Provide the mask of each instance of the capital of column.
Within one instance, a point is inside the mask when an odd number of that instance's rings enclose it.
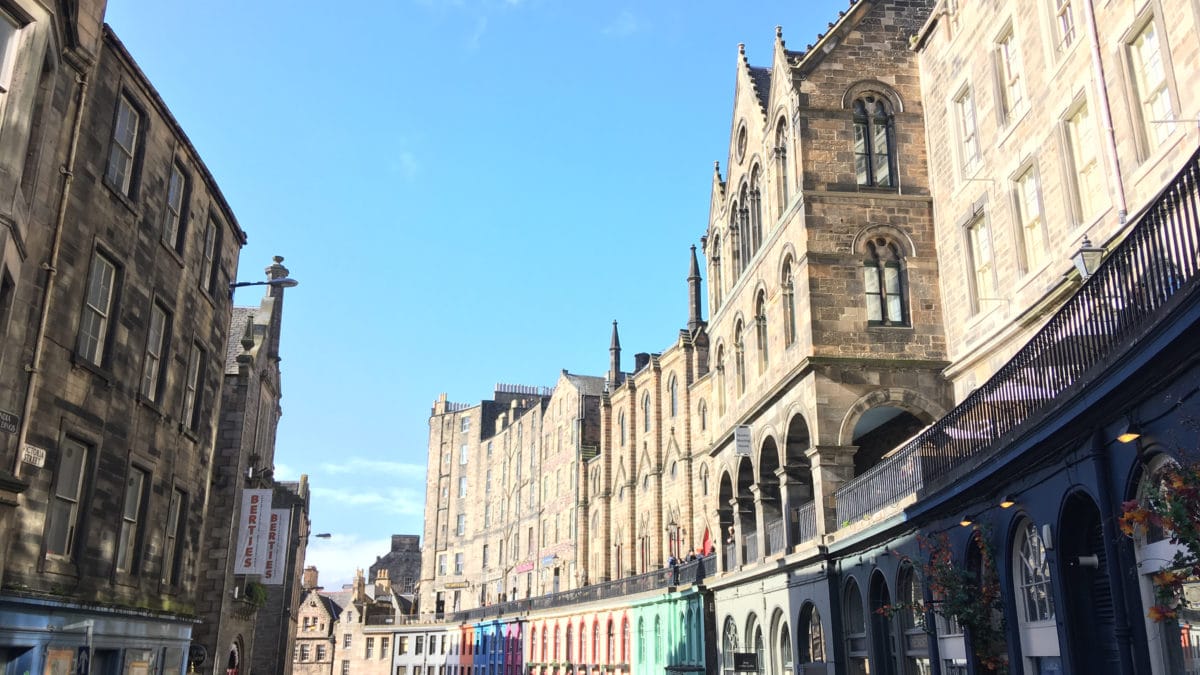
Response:
[[[854,455],[859,450],[858,446],[845,446],[824,445],[820,446],[814,446],[804,451],[814,468],[819,467],[852,466]]]

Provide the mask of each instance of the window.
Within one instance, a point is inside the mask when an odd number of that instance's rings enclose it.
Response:
[[[166,363],[165,352],[168,339],[169,323],[168,314],[157,302],[152,305],[151,309],[148,334],[143,365],[141,388],[140,392],[142,396],[152,401],[157,401],[160,397],[160,383],[165,370]]]
[[[1010,24],[995,44],[995,63],[999,89],[999,111],[1001,124],[1011,122],[1014,114],[1024,103],[1025,94],[1020,56],[1014,31]]]
[[[734,653],[739,651],[737,635],[737,626],[732,616],[726,618],[722,632],[722,651],[721,656],[724,675],[734,675],[735,671],[734,666]]]
[[[1026,519],[1018,528],[1013,544],[1013,561],[1015,593],[1022,656],[1026,659],[1026,672],[1040,672],[1041,661],[1052,661],[1057,663],[1060,653],[1057,634],[1050,567],[1046,558],[1046,549],[1035,524]]]
[[[456,524],[456,534],[460,536],[465,535],[466,525],[466,518],[465,514],[458,514]]]
[[[745,362],[743,334],[743,325],[740,318],[735,324],[733,339],[734,340],[735,360],[735,372],[737,392],[740,395],[744,393],[746,387],[745,370]]]
[[[850,672],[857,673],[868,673],[867,652],[866,620],[860,591],[855,580],[851,579],[846,586],[843,598],[843,613],[845,624],[845,633],[846,650],[850,664]]]
[[[460,431],[463,433],[467,433],[470,429],[470,418],[465,416],[461,418],[460,427]]]
[[[348,633],[343,635],[343,648],[347,648],[351,647],[352,641],[352,635]]]
[[[707,403],[702,399],[699,403],[698,408],[699,426],[701,431],[705,431],[707,427]]]
[[[722,294],[723,286],[721,262],[721,241],[719,236],[714,236],[713,238],[709,256],[711,267],[711,296],[714,309],[720,307],[722,300]]]
[[[725,360],[724,345],[719,345],[717,350],[716,369],[716,385],[717,395],[718,415],[724,415],[726,406]]]
[[[350,668],[350,662],[347,660],[342,660],[341,665],[341,675],[351,675]]]
[[[105,180],[113,189],[125,196],[132,195],[135,156],[140,132],[141,116],[127,95],[123,94],[119,97],[112,134]]]
[[[756,348],[758,355],[758,363],[759,375],[764,372],[768,364],[768,341],[766,307],[765,290],[760,289],[757,295],[755,303],[755,317]]]
[[[978,166],[980,159],[980,148],[976,120],[974,101],[970,88],[964,88],[954,100],[959,137],[960,163],[963,175],[971,174]]]
[[[79,513],[79,504],[84,490],[89,450],[87,446],[71,438],[66,438],[61,445],[53,497],[49,505],[48,522],[45,538],[45,546],[48,554],[65,558],[73,558],[76,541]]]
[[[1055,34],[1057,41],[1057,50],[1063,51],[1073,43],[1075,36],[1075,25],[1071,3],[1071,0],[1054,0],[1054,14]]]
[[[906,325],[906,320],[903,292],[901,256],[898,248],[894,243],[883,237],[878,237],[866,242],[867,256],[864,262],[864,287],[868,324],[879,326]]]
[[[643,397],[642,405],[643,423],[643,430],[648,433],[651,428],[651,401],[649,393],[646,393]]]
[[[874,94],[867,94],[853,101],[855,157],[855,165],[857,184],[861,186],[876,187],[894,187],[894,140],[893,117],[887,101],[881,96]]]
[[[463,574],[464,562],[464,556],[462,552],[458,553],[455,553],[454,566],[454,572],[457,576]]]
[[[438,575],[443,576],[447,574],[447,558],[446,554],[439,554],[438,561]]]
[[[486,570],[489,566],[489,544],[482,544],[482,568]]]
[[[182,251],[182,241],[181,232],[184,221],[184,207],[187,182],[183,167],[177,162],[173,162],[168,180],[165,210],[162,228],[162,239],[165,244],[176,251]]]
[[[398,639],[398,654],[403,655],[408,653],[408,644],[409,640],[408,636],[400,636]]]
[[[778,182],[779,218],[783,215],[789,203],[789,187],[787,141],[788,131],[786,117],[782,116],[777,120],[776,128],[774,155],[776,163],[776,173]]]
[[[316,659],[318,662],[322,662],[326,659],[327,655],[326,648],[324,644],[317,644],[316,647]]]
[[[220,247],[220,231],[215,221],[210,217],[207,223],[205,232],[203,265],[200,273],[201,287],[210,294],[215,292],[217,282],[219,266],[219,258],[217,254]]]
[[[14,68],[15,56],[22,26],[11,16],[0,9],[0,94],[7,93],[11,86],[11,78]]]
[[[185,534],[187,499],[187,494],[178,488],[173,488],[168,510],[166,526],[166,534],[163,549],[163,559],[161,580],[165,583],[175,586],[179,585],[181,564]]]
[[[467,496],[467,476],[460,476],[458,480],[458,497],[463,498]]]
[[[135,569],[138,561],[139,525],[144,518],[144,493],[148,476],[143,469],[131,468],[126,482],[117,553],[116,570],[129,573]]]
[[[673,373],[669,379],[668,385],[669,405],[669,413],[672,418],[677,417],[678,405],[678,387],[676,378]]]
[[[373,637],[367,637],[365,641],[365,645],[364,658],[369,659],[373,657],[374,647],[375,641]]]
[[[825,642],[822,622],[817,608],[811,603],[806,603],[800,614],[800,650],[800,663],[825,663]]]
[[[749,231],[750,237],[750,245],[749,254],[746,258],[747,262],[753,257],[762,244],[763,232],[761,197],[761,168],[756,164],[751,170],[751,174],[747,199],[743,202],[748,204],[750,223]]]
[[[618,415],[619,443],[620,447],[624,447],[626,440],[626,429],[624,412],[622,410]]]
[[[419,635],[415,637],[414,654],[422,654],[424,650],[424,639],[425,639],[423,635]]]
[[[300,644],[299,647],[299,651],[300,661],[308,661],[310,657],[310,650],[308,644]]]
[[[790,675],[793,671],[792,646],[788,624],[785,622],[781,624],[778,637],[777,652],[779,656],[779,670],[785,675]]]
[[[1038,174],[1033,166],[1022,172],[1014,182],[1014,199],[1016,218],[1023,245],[1025,271],[1031,271],[1039,269],[1047,262],[1049,243],[1042,212]]]
[[[592,642],[592,663],[599,663],[600,661],[601,642],[600,635],[600,625],[598,621],[593,623]]]
[[[899,600],[905,608],[898,616],[902,633],[901,649],[908,673],[925,673],[932,672],[928,646],[928,634],[925,629],[925,614],[920,608],[924,606],[924,592],[911,564],[903,564],[900,570],[897,587]]]
[[[201,401],[201,376],[204,370],[205,358],[205,353],[197,344],[193,344],[190,349],[184,386],[183,405],[181,419],[186,426],[194,431],[199,429]]]
[[[484,517],[484,527],[486,528],[490,527],[491,521],[491,505],[489,504],[485,506]]]
[[[701,491],[702,496],[709,496],[709,470],[707,464],[703,464],[700,469]]]
[[[615,655],[615,640],[614,625],[610,619],[607,623],[607,639],[605,659],[606,663],[614,663],[613,659]]]
[[[794,282],[791,257],[789,256],[784,263],[781,277],[781,287],[784,316],[784,333],[785,343],[789,346],[795,342],[796,336],[796,316],[794,290]]]
[[[1097,145],[1094,125],[1090,119],[1088,107],[1086,102],[1069,116],[1066,122],[1066,133],[1069,150],[1068,159],[1074,179],[1073,193],[1076,223],[1081,224],[1088,222],[1096,213],[1099,207],[1103,189],[1101,171],[1097,154]]]
[[[460,465],[465,465],[468,463],[469,453],[469,448],[467,443],[462,443],[460,446],[460,452],[459,461]]]
[[[1152,17],[1137,34],[1128,46],[1132,74],[1144,130],[1144,138],[1149,148],[1157,148],[1175,131],[1175,115],[1168,86],[1162,45],[1155,21]]]
[[[566,629],[565,648],[565,659],[567,663],[572,663],[574,630],[572,625],[568,624]]]
[[[96,253],[93,257],[88,279],[84,305],[79,326],[76,349],[80,357],[96,365],[102,365],[109,331],[109,321],[112,314],[117,276],[116,266],[103,255]]]
[[[998,296],[996,274],[990,230],[986,218],[980,215],[968,224],[967,229],[972,277],[972,303],[974,311],[978,312],[981,300],[995,300]]]

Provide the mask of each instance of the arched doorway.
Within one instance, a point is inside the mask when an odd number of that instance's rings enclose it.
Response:
[[[766,532],[764,554],[769,555],[785,551],[784,524],[780,486],[778,471],[780,467],[778,447],[774,439],[768,436],[764,441],[759,453],[758,470],[759,501],[763,512],[763,521]]]
[[[865,410],[855,424],[852,434],[851,444],[858,448],[854,457],[854,466],[855,476],[861,475],[876,464],[888,453],[913,436],[934,420],[926,414],[924,420],[906,409],[888,405],[880,405]]]
[[[1099,510],[1091,498],[1082,493],[1075,493],[1068,498],[1061,513],[1059,526],[1060,576],[1063,580],[1063,592],[1067,606],[1067,622],[1073,672],[1116,672],[1119,668],[1113,598],[1108,580],[1106,559]]]
[[[892,604],[886,581],[881,573],[877,569],[872,576],[870,584],[871,630],[871,639],[873,656],[876,668],[872,671],[884,675],[891,675],[895,673],[895,645],[894,623],[888,612],[882,610]]]
[[[752,464],[748,458],[742,458],[739,463],[737,475],[737,484],[735,516],[741,534],[740,551],[739,561],[743,564],[758,560],[760,556],[759,539],[757,529],[756,512],[752,487],[755,483],[755,478]]]
[[[735,569],[737,565],[736,550],[736,539],[734,535],[734,495],[732,479],[729,473],[723,473],[720,478],[718,492],[718,507],[717,511],[719,527],[720,547],[724,570]]]
[[[784,475],[783,497],[785,504],[784,512],[790,531],[790,542],[795,545],[816,539],[816,519],[814,499],[814,486],[810,460],[806,454],[812,444],[808,426],[803,416],[796,413],[789,422],[784,442]]]

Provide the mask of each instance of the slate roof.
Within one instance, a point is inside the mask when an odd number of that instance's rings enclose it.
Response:
[[[751,66],[749,72],[761,108],[766,111],[769,101],[771,77],[771,69]]]
[[[241,341],[246,329],[247,322],[258,308],[234,306],[232,310],[229,333],[227,339],[224,374],[234,374],[238,372],[236,357],[243,352]]]
[[[603,392],[605,382],[604,378],[600,377],[571,374],[567,373],[566,377],[579,391],[581,395],[588,396],[600,396]]]

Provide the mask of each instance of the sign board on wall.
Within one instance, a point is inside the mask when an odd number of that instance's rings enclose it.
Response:
[[[290,530],[290,509],[270,509],[266,535],[266,544],[264,551],[266,558],[262,580],[265,585],[282,585],[285,576],[287,549]]]
[[[263,574],[265,569],[268,520],[271,509],[272,490],[266,489],[248,489],[243,491],[242,506],[239,521],[238,545],[234,562],[234,574]]]
[[[751,427],[748,425],[737,425],[734,430],[735,450],[735,455],[748,457],[752,455]]]

